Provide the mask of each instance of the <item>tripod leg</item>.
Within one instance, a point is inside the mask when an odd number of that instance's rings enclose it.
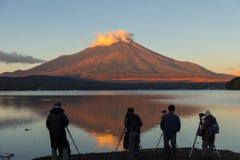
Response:
[[[190,152],[189,158],[191,158],[192,153],[197,139],[198,133],[200,129],[201,123],[202,125],[202,120],[200,116],[200,120],[198,128],[196,134],[195,139]]]
[[[217,149],[216,150],[216,146],[214,146],[214,148],[216,151],[219,157],[220,159],[221,157]]]
[[[158,142],[155,150],[158,148],[160,142],[163,135],[163,133],[162,133]]]
[[[121,141],[126,128],[125,126],[124,128],[120,138],[117,146],[115,151],[119,150],[118,149],[118,147]]]
[[[190,159],[192,154],[196,141],[197,137],[197,135],[196,133],[195,139],[190,152],[189,157]]]

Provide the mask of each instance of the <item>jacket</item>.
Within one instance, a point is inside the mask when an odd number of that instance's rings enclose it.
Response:
[[[181,127],[181,123],[179,117],[173,112],[169,111],[171,112],[169,112],[163,116],[161,121],[160,124],[160,128],[165,132],[169,132],[167,131],[174,132],[179,132]]]
[[[215,139],[215,134],[210,134],[209,128],[210,128],[212,121],[216,121],[216,118],[214,116],[210,115],[204,118],[204,122],[201,124],[200,129],[200,136],[202,136],[202,140],[207,141],[214,141]]]
[[[127,129],[127,131],[132,132],[139,132],[140,134],[140,127],[143,126],[143,123],[139,116],[139,115],[132,113],[127,113],[125,117],[125,121],[124,122],[125,126]]]
[[[65,127],[67,127],[69,123],[69,121],[67,117],[64,113],[64,111],[62,108],[58,107],[57,107],[50,110],[50,113],[46,121],[46,125],[49,131],[51,143],[51,147],[57,149],[62,149],[66,147],[68,147],[69,144],[67,138],[66,134]]]

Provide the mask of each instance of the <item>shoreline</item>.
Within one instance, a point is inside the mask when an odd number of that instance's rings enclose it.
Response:
[[[128,158],[128,151],[119,151],[113,152],[115,151],[111,152],[91,153],[80,154],[82,155],[74,154],[73,153],[70,157],[71,160],[127,160]],[[155,149],[153,148],[149,148],[151,149],[144,149],[140,150],[140,152],[136,160],[163,160],[163,148],[159,148]],[[201,149],[194,148],[191,157],[189,158],[191,148],[177,148],[177,155],[176,159],[179,160],[185,160],[189,159],[194,160],[198,160],[200,158],[201,154]],[[233,152],[229,150],[216,150],[214,154],[214,160],[239,160],[240,158],[240,153]],[[45,157],[41,157],[33,159],[34,160],[49,160],[51,156],[47,156]]]

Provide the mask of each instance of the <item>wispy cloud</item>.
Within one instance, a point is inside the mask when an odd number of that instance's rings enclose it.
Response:
[[[43,63],[47,61],[45,60],[44,60],[32,57],[33,56],[19,54],[16,52],[7,53],[2,51],[0,51],[0,62],[9,63],[17,63],[30,64]]]

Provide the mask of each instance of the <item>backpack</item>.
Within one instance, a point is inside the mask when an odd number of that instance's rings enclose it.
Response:
[[[214,120],[211,122],[211,126],[209,128],[210,135],[217,134],[219,133],[219,126],[216,120]]]

